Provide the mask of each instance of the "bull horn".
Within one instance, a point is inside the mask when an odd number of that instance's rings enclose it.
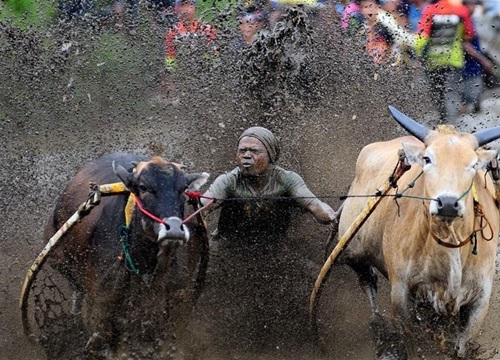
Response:
[[[430,130],[416,121],[407,116],[392,106],[388,106],[389,110],[391,114],[398,123],[406,130],[411,134],[423,142],[425,138],[428,134]]]
[[[473,134],[476,138],[478,142],[478,147],[482,146],[491,142],[499,138],[500,138],[500,126],[498,127],[491,128],[487,129],[484,129],[474,133]]]

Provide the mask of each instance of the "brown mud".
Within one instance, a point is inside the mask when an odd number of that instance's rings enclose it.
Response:
[[[238,134],[248,126],[261,125],[270,128],[280,138],[282,149],[281,165],[301,174],[313,192],[335,208],[339,206],[353,176],[357,154],[365,144],[404,134],[387,113],[387,105],[395,105],[413,117],[432,123],[426,85],[421,70],[414,66],[374,65],[357,42],[343,37],[336,19],[327,13],[318,18],[309,18],[312,28],[299,30],[306,33],[300,46],[295,46],[290,34],[274,33],[275,38],[282,37],[287,61],[275,55],[276,49],[271,49],[268,54],[233,54],[229,44],[234,33],[220,31],[220,58],[206,61],[203,44],[187,48],[180,71],[170,77],[162,70],[159,58],[160,36],[148,22],[148,16],[135,34],[110,30],[53,31],[52,36],[32,30],[0,31],[0,45],[4,54],[0,74],[0,162],[4,166],[1,175],[0,290],[0,359],[47,359],[42,342],[29,341],[22,332],[18,298],[26,271],[42,248],[42,228],[62,189],[83,162],[113,151],[127,151],[150,156],[157,155],[188,165],[190,171],[208,171],[213,178],[234,166],[234,151]],[[238,267],[237,261],[224,259],[213,244],[206,288],[191,316],[186,317],[186,332],[170,355],[175,358],[234,359],[371,359],[374,351],[369,329],[370,307],[351,270],[345,267],[335,267],[324,287],[318,310],[319,331],[324,341],[322,349],[311,339],[306,328],[308,297],[324,259],[329,228],[317,224],[308,214],[297,213],[271,280],[287,290],[280,294],[259,294],[258,284],[270,279],[231,284],[231,276],[220,275],[224,266]],[[242,301],[241,311],[230,313],[215,289],[222,287],[252,295],[281,312],[282,321],[270,325],[278,335],[257,350],[251,336],[258,336],[267,307],[261,313],[248,311],[243,305],[253,306],[250,300]],[[500,292],[495,283],[490,311],[477,342],[474,357],[487,360],[499,357],[496,346],[500,321]],[[67,358],[77,358],[83,339],[80,324],[61,316],[56,338],[44,340],[54,347],[67,348]],[[46,268],[40,274],[36,289],[53,289],[54,299],[62,296],[66,305],[70,297],[63,280]],[[415,358],[444,358],[436,350],[416,344]],[[388,283],[380,278],[380,295],[383,308],[388,309]],[[166,82],[175,83],[175,94],[165,91]],[[231,317],[234,327],[225,328],[224,317]],[[208,221],[210,230],[214,229],[216,213]],[[273,68],[267,79],[262,71],[267,66]]]

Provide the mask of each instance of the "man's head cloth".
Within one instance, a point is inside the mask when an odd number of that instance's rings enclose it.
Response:
[[[238,142],[244,137],[252,137],[258,139],[265,147],[268,153],[269,157],[271,163],[275,163],[279,158],[280,150],[278,142],[276,138],[273,133],[269,130],[263,127],[251,127],[244,131],[239,137]]]

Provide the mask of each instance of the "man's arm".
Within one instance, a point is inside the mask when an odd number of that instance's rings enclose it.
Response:
[[[205,192],[200,200],[203,205],[207,204],[210,200],[210,198],[215,198],[216,202],[211,206],[204,211],[204,215],[205,215],[218,208],[219,208],[223,201],[221,201],[228,197],[229,190],[232,184],[232,176],[229,174],[222,174],[216,178],[214,182],[210,185],[209,189]]]
[[[308,210],[315,217],[317,221],[323,224],[327,224],[336,220],[337,216],[337,212],[332,209],[329,205],[321,201],[310,191],[301,177],[297,174],[290,171],[286,177],[286,185],[290,194],[290,196],[296,200],[300,206]]]
[[[470,42],[465,41],[463,44],[464,51],[470,56],[480,63],[480,64],[486,72],[492,72],[494,67],[494,66],[493,62],[488,59],[485,55],[475,48],[473,44]]]

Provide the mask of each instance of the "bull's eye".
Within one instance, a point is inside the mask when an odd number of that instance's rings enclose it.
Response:
[[[431,164],[431,159],[429,157],[425,156],[423,158],[424,163],[427,165],[427,164]]]
[[[139,185],[139,190],[142,192],[147,192],[148,190],[148,188],[144,185]]]

